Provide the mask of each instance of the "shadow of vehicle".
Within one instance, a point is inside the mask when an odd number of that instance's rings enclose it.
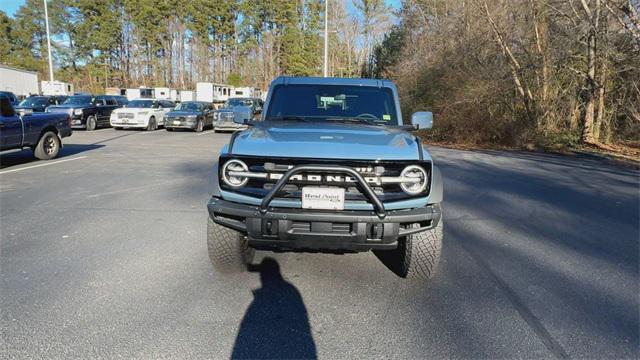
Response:
[[[299,291],[291,284],[284,280],[280,272],[279,264],[273,258],[264,258],[259,265],[251,265],[248,271],[260,273],[262,287],[254,291],[254,299],[247,310],[242,321],[234,346],[232,355],[233,359],[251,358],[292,359],[300,359],[317,358],[316,347],[310,329],[307,311]]]
[[[33,152],[29,149],[22,149],[24,150],[13,151],[9,151],[3,154],[0,154],[0,169],[4,169],[13,166],[24,164],[31,162],[41,161],[34,157]],[[94,150],[105,146],[106,145],[90,144],[64,144],[58,155],[53,161],[78,154],[84,152]]]

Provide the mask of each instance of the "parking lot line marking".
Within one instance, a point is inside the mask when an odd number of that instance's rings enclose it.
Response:
[[[82,156],[74,158],[60,160],[51,162],[47,162],[30,166],[20,168],[16,169],[12,169],[3,171],[0,171],[0,175],[24,170],[51,165],[57,164],[59,163],[77,160],[83,159],[87,157],[88,156]]]
[[[200,133],[196,134],[196,136],[199,136],[211,133],[212,132],[214,131],[211,130],[207,130],[209,131],[204,131]]]

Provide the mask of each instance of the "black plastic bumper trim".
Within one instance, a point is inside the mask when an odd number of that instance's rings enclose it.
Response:
[[[371,211],[319,211],[303,209],[275,208],[262,212],[259,206],[235,203],[212,197],[208,204],[209,215],[214,222],[245,234],[252,246],[262,249],[326,249],[356,251],[363,251],[373,249],[392,249],[396,247],[398,238],[434,228],[440,220],[441,210],[439,205],[435,204],[420,208],[389,211],[382,220],[377,214]],[[403,227],[404,224],[416,224],[420,227]],[[334,226],[340,226],[339,232]],[[304,224],[305,228],[296,227]]]

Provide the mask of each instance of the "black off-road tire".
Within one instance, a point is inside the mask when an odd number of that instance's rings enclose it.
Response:
[[[442,248],[443,234],[443,220],[442,217],[435,228],[407,236],[398,240],[398,248],[393,250],[374,251],[375,255],[391,270],[400,277],[414,279],[429,279],[434,275],[438,265]]]
[[[95,115],[90,115],[86,120],[86,131],[92,131],[96,129],[97,127],[97,120]]]
[[[40,138],[37,145],[33,148],[34,156],[39,159],[44,160],[49,160],[55,158],[58,154],[61,147],[61,143],[59,137],[54,132],[48,131],[43,134]]]
[[[208,218],[207,231],[207,241],[209,257],[214,269],[222,273],[228,273],[239,272],[246,269],[246,265],[251,263],[255,254],[255,250],[249,246],[243,235],[238,232],[215,223],[211,218]]]

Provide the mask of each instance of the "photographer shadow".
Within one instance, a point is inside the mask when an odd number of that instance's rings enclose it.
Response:
[[[311,333],[307,311],[299,291],[291,284],[284,280],[280,272],[279,264],[273,258],[264,258],[259,265],[249,265],[249,272],[259,272],[262,287],[254,291],[254,299],[244,315],[234,346],[232,355],[233,359],[263,358],[276,359],[300,359],[317,358],[316,347]]]

